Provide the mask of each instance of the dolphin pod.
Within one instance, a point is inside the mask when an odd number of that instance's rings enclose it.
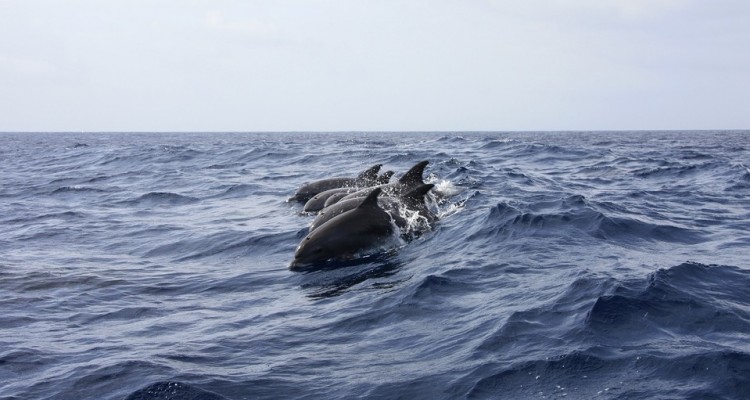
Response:
[[[295,194],[288,201],[293,201],[306,202],[317,194],[330,189],[346,187],[364,187],[371,186],[377,183],[379,178],[378,173],[382,165],[377,164],[364,171],[354,178],[348,177],[339,177],[320,180],[308,183],[299,188]]]
[[[427,208],[424,202],[424,196],[435,186],[432,184],[422,184],[408,192],[396,197],[391,197],[379,198],[378,204],[385,210],[389,212],[394,221],[399,228],[405,228],[407,223],[398,213],[397,207],[404,206],[408,209],[417,212],[429,222],[434,222],[434,215]],[[320,211],[310,226],[309,231],[311,232],[324,223],[338,215],[358,207],[362,202],[363,198],[350,198],[352,199],[343,200],[329,206]]]
[[[345,186],[326,190],[315,195],[306,202],[302,211],[309,212],[313,212],[322,210],[325,207],[332,204],[351,193],[360,191],[362,187],[352,186]],[[387,184],[394,173],[393,171],[387,171],[378,177],[374,182],[381,184]],[[355,184],[369,183],[373,181],[369,180],[355,182]],[[329,203],[328,201],[332,196],[334,199]]]
[[[395,182],[389,183],[393,171],[388,171],[378,177],[377,173],[382,165],[378,164],[368,169],[355,178],[328,178],[303,185],[290,200],[305,201],[304,212],[312,212],[320,210],[296,250],[289,268],[294,271],[302,271],[332,260],[349,260],[361,254],[387,246],[401,234],[401,238],[409,238],[410,222],[416,217],[430,224],[438,219],[426,205],[425,197],[435,185],[424,183],[423,172],[429,161],[422,161],[415,165]]]

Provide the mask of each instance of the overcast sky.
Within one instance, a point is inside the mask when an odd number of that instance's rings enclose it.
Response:
[[[168,131],[549,130],[710,129],[750,129],[750,0],[269,0],[265,1],[113,0],[0,0],[0,131]]]

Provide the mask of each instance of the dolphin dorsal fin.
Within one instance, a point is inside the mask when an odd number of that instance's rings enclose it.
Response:
[[[433,184],[424,184],[416,187],[403,195],[402,198],[409,199],[418,200],[428,193],[435,185]]]
[[[391,176],[395,173],[392,171],[387,171],[377,178],[377,182],[381,184],[385,184],[389,183]]]
[[[377,201],[378,195],[382,192],[382,188],[377,187],[371,191],[367,196],[360,204],[357,208],[379,207]]]
[[[436,185],[432,184],[423,184],[401,195],[400,197],[405,204],[409,207],[417,207],[421,204],[424,205],[424,196]]]
[[[426,166],[428,165],[429,161],[421,161],[404,174],[399,180],[399,183],[406,185],[411,186],[424,183],[422,175]]]
[[[359,181],[372,181],[376,180],[378,176],[377,174],[382,166],[382,164],[377,164],[359,174],[356,179]]]

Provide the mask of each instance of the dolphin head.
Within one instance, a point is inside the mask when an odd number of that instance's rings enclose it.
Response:
[[[338,247],[335,240],[330,240],[331,237],[307,235],[296,249],[293,260],[289,267],[292,270],[302,270],[314,264],[326,261],[339,255],[337,251]]]

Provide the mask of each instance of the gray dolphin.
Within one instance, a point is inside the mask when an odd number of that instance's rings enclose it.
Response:
[[[327,198],[323,208],[325,208],[335,204],[340,200],[348,195],[350,193],[336,193]]]
[[[428,165],[429,161],[424,160],[415,165],[400,178],[397,182],[380,185],[384,192],[390,195],[396,196],[400,194],[408,191],[420,185],[424,184],[423,175],[425,167]],[[369,189],[364,189],[352,193],[340,199],[339,201],[347,200],[349,199],[363,197],[369,192]]]
[[[437,218],[427,207],[424,202],[424,197],[434,186],[434,184],[423,184],[397,197],[380,197],[378,201],[379,205],[390,214],[396,224],[400,228],[404,228],[407,223],[400,215],[397,208],[402,205],[408,209],[417,212],[426,219],[429,223],[433,223]],[[326,222],[347,211],[354,209],[362,202],[362,198],[353,198],[338,202],[320,211],[310,226],[308,231],[312,232]]]
[[[304,212],[314,212],[319,211],[328,205],[328,199],[335,195],[337,195],[330,204],[333,204],[348,194],[365,189],[358,186],[356,187],[342,187],[331,189],[318,193],[306,202],[303,209]],[[394,173],[393,171],[387,171],[375,179],[375,183],[380,184],[387,184]],[[366,183],[370,181],[363,181],[360,183]]]
[[[420,162],[415,165],[400,178],[399,177],[398,185],[409,187],[413,187],[422,184],[424,184],[423,177],[424,170],[429,163],[430,162],[426,160]]]
[[[394,175],[394,171],[387,171],[380,175],[377,180],[377,183],[382,184],[388,184],[390,180],[390,178]]]
[[[355,208],[345,212],[329,220],[310,233],[304,238],[296,249],[294,258],[289,268],[294,271],[304,270],[308,266],[332,259],[348,259],[357,253],[380,245],[393,235],[394,231],[390,215],[379,206],[377,199],[382,189],[376,188]]]
[[[326,202],[332,195],[337,194],[344,196],[348,194],[358,190],[357,188],[341,187],[327,190],[319,193],[314,196],[306,202],[303,208],[303,212],[315,212],[319,211],[325,207]]]
[[[377,164],[364,171],[355,178],[345,177],[328,178],[308,183],[300,187],[294,195],[287,201],[292,201],[305,202],[317,194],[330,189],[345,187],[367,187],[377,184],[378,178],[378,172],[383,164]]]

